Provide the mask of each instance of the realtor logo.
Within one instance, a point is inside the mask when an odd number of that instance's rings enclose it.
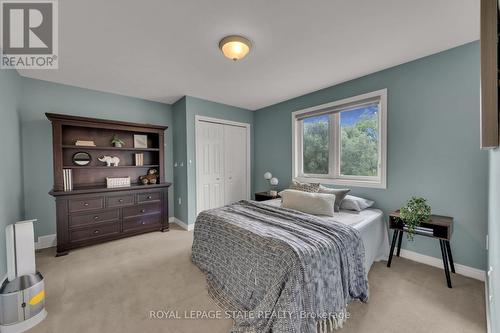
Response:
[[[58,69],[58,54],[57,3],[55,0],[49,1],[14,1],[0,0],[1,12],[0,16],[2,21],[1,28],[1,63],[0,68],[33,69]]]

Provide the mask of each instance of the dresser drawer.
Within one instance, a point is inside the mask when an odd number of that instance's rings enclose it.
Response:
[[[147,193],[141,193],[137,194],[137,202],[139,203],[143,203],[156,201],[160,201],[161,199],[161,192],[151,192]]]
[[[127,231],[144,228],[148,228],[156,226],[157,228],[161,227],[161,214],[156,214],[152,215],[139,216],[123,219],[123,232]]]
[[[119,217],[119,212],[118,208],[113,210],[99,211],[92,213],[73,215],[69,217],[69,226],[72,227],[89,224],[105,222],[118,221]]]
[[[85,228],[71,230],[69,233],[69,237],[71,242],[81,241],[93,239],[101,237],[106,236],[117,234],[120,232],[120,224],[115,222],[113,223],[103,224]]]
[[[161,211],[161,204],[159,201],[158,203],[146,204],[138,205],[130,207],[123,208],[123,218],[130,217],[144,215],[156,213],[160,213]]]
[[[69,211],[70,213],[90,210],[95,210],[104,208],[104,198],[102,197],[93,197],[91,198],[77,199],[73,199],[69,200]]]
[[[111,196],[107,197],[107,207],[118,207],[134,205],[134,196],[135,195],[131,194],[130,195],[116,196]]]

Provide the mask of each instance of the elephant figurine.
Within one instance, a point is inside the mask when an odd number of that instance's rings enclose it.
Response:
[[[105,162],[109,168],[111,165],[118,166],[120,162],[120,160],[118,157],[114,156],[109,156],[105,155],[97,159],[101,162]]]

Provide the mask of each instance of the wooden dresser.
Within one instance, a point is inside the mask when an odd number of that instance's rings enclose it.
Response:
[[[47,114],[48,119],[53,123],[54,188],[49,192],[56,200],[57,238],[57,256],[65,255],[72,249],[151,231],[169,231],[168,190],[171,184],[164,181],[164,132],[167,128],[162,126],[130,123],[53,114]],[[106,177],[130,177],[131,183],[128,187],[107,188]],[[155,169],[159,176],[156,184],[143,185],[138,177],[145,174],[151,169]],[[88,166],[75,165],[72,160],[73,156],[81,151],[91,156]],[[97,159],[104,155],[119,157],[121,163],[117,166],[108,166]],[[147,136],[147,147],[141,148],[134,147],[134,138],[135,134]],[[72,189],[65,188],[64,170],[71,170]],[[115,135],[124,141],[123,147],[113,147],[110,142]],[[75,146],[77,140],[93,141],[96,146]],[[137,165],[134,154],[141,154],[143,162]]]

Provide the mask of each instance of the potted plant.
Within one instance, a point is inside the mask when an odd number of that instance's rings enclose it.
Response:
[[[118,147],[118,148],[122,147],[125,142],[122,140],[115,134],[112,139],[111,142],[114,146],[114,147]]]
[[[406,205],[400,208],[400,216],[404,223],[407,228],[407,237],[409,240],[413,240],[413,236],[417,227],[422,223],[428,221],[431,214],[431,207],[427,203],[427,199],[420,197],[412,197],[406,204]]]

